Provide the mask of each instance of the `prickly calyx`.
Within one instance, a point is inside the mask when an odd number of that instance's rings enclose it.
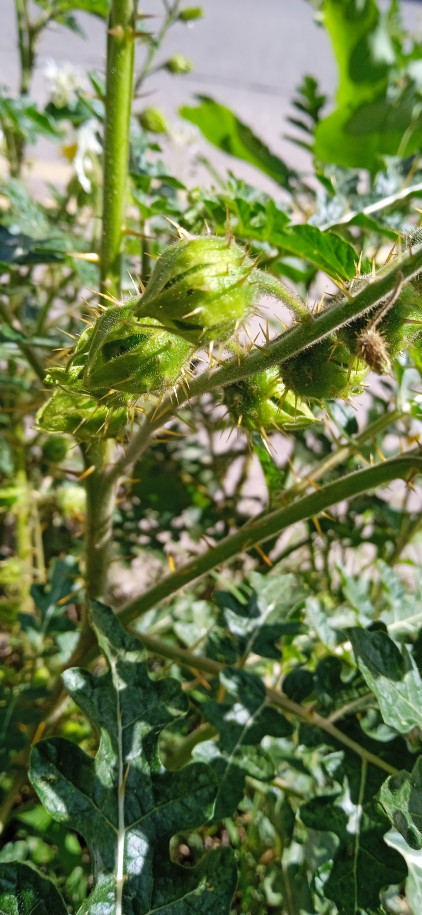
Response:
[[[199,237],[189,236],[178,241],[164,251],[158,260],[145,292],[135,308],[135,314],[158,319],[166,329],[180,335],[197,347],[213,341],[227,341],[258,303],[261,295],[267,293],[278,296],[282,300],[281,288],[274,279],[256,267],[251,257],[231,239],[212,236]]]
[[[360,393],[367,368],[363,362],[350,355],[346,347],[333,340],[327,338],[301,352],[297,355],[283,362],[280,367],[280,374],[287,388],[293,391],[296,395],[310,401],[322,401],[326,399],[334,399]]]
[[[51,370],[48,380],[71,392],[79,392],[99,398],[107,398],[111,404],[118,394],[136,399],[148,393],[158,393],[175,382],[189,364],[192,348],[187,341],[166,331],[155,320],[135,317],[131,305],[109,307],[97,320],[94,325],[82,334],[78,344],[66,368]]]

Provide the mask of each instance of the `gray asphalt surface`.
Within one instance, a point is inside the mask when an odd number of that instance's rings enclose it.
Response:
[[[231,108],[278,154],[291,164],[306,169],[308,162],[306,155],[283,137],[291,130],[287,121],[292,96],[304,73],[315,74],[322,90],[332,96],[335,89],[335,66],[327,35],[315,22],[311,5],[304,0],[199,0],[204,10],[205,18],[189,26],[177,24],[169,34],[159,58],[163,60],[173,53],[180,52],[193,61],[194,69],[190,75],[173,77],[164,73],[157,73],[148,82],[145,103],[162,108],[175,128],[178,122],[177,109],[181,104],[194,104],[196,93],[209,95]],[[51,26],[41,40],[31,94],[41,103],[46,92],[43,72],[47,59],[52,58],[58,62],[70,62],[83,70],[104,68],[105,48],[105,32],[103,23],[87,14],[80,14],[78,18],[86,34],[85,40],[60,26]],[[15,91],[17,83],[16,28],[13,0],[0,0],[3,15],[0,36],[0,82]],[[402,0],[401,6],[405,25],[422,35],[422,2]],[[189,158],[182,146],[174,144],[170,152],[174,173],[181,169],[185,180],[190,181]],[[209,156],[219,169],[234,168],[234,160],[211,151],[206,141],[198,140],[200,149]],[[254,169],[236,165],[236,172],[274,192],[274,185],[263,177],[258,177]],[[145,0],[141,11],[159,14],[162,6],[157,0]],[[57,154],[44,142],[36,153],[47,161]],[[182,131],[192,137],[192,129],[184,122]],[[386,8],[388,0],[381,0],[381,5]],[[142,47],[137,57],[142,60]]]

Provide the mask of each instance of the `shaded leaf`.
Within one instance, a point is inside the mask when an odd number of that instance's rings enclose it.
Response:
[[[355,915],[360,912],[370,915],[378,915],[380,908],[380,890],[385,886],[402,881],[406,874],[404,863],[399,854],[392,849],[387,848],[383,838],[387,825],[384,817],[371,802],[365,805],[362,812],[359,805],[353,805],[347,790],[340,797],[331,796],[319,797],[304,804],[300,810],[300,818],[308,828],[333,833],[337,836],[339,843],[328,878],[324,884],[324,892],[327,897],[334,900],[338,908],[339,915]]]
[[[405,885],[405,890],[406,900],[412,915],[418,915],[422,910],[422,851],[417,852],[414,850],[410,851],[403,838],[398,832],[392,830],[384,836],[387,844],[402,854],[408,868],[408,875]]]
[[[127,915],[145,915],[158,907],[172,915],[192,912],[192,900],[204,911],[218,915],[228,912],[235,879],[231,850],[222,848],[219,856],[218,881],[214,883],[215,865],[210,855],[187,875],[184,869],[163,860],[163,852],[172,834],[198,825],[211,816],[216,790],[212,769],[201,763],[194,763],[174,773],[165,771],[159,759],[157,744],[160,730],[186,710],[186,701],[177,681],[170,679],[154,682],[149,679],[145,656],[137,640],[125,632],[109,608],[94,602],[93,615],[100,643],[109,664],[109,671],[101,677],[79,669],[68,670],[64,676],[65,684],[72,697],[97,727],[101,735],[97,753],[94,759],[75,745],[61,738],[41,741],[32,749],[30,778],[44,805],[53,818],[65,823],[84,837],[92,853],[95,883],[92,897],[102,915],[114,912],[116,906]],[[82,911],[92,911],[88,904]]]
[[[53,238],[45,239],[34,239],[21,232],[12,232],[3,226],[0,226],[0,263],[9,267],[11,265],[30,265],[46,263],[63,262],[65,258],[60,238],[57,244]]]
[[[195,757],[211,762],[218,779],[218,792],[213,818],[217,820],[232,814],[243,796],[244,779],[248,775],[263,781],[271,780],[275,774],[274,765],[270,756],[259,744],[265,736],[285,737],[291,735],[292,729],[290,724],[280,712],[267,704],[265,686],[257,676],[234,668],[227,668],[220,676],[220,680],[226,691],[226,698],[221,702],[207,701],[203,707],[204,717],[219,730],[219,740],[203,742],[195,750]]]
[[[31,915],[35,912],[39,915],[66,915],[67,909],[63,899],[51,880],[35,870],[29,865],[16,862],[0,863],[0,915]]]

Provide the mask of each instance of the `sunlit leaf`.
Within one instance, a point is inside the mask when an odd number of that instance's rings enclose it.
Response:
[[[211,768],[201,763],[194,763],[176,772],[167,772],[160,762],[157,746],[160,730],[185,712],[186,702],[177,681],[169,679],[153,682],[148,675],[145,657],[138,641],[123,630],[112,612],[97,602],[92,610],[100,643],[108,662],[108,672],[101,676],[74,668],[64,674],[65,684],[74,700],[98,728],[101,735],[96,758],[87,755],[80,747],[61,738],[40,741],[32,750],[30,778],[44,805],[53,818],[65,823],[83,836],[91,850],[94,867],[94,887],[92,897],[101,915],[119,911],[128,915],[142,915],[165,906],[168,913],[184,915],[200,905],[202,911],[215,915],[226,912],[234,889],[234,870],[230,849],[220,849],[217,862],[213,854],[189,872],[169,862],[164,851],[172,834],[198,825],[211,816],[216,792],[215,777]],[[81,912],[92,911],[89,901]]]

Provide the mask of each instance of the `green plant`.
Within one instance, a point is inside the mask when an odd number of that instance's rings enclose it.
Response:
[[[138,109],[137,97],[156,68],[176,77],[190,71],[181,55],[160,59],[167,30],[201,18],[201,9],[164,0],[158,22],[137,11],[133,1],[39,3],[38,19],[26,0],[16,0],[22,80],[20,97],[1,98],[0,117],[10,169],[2,187],[4,205],[0,241],[2,275],[0,496],[2,613],[0,820],[0,910],[8,915],[53,911],[110,915],[295,912],[359,915],[418,910],[421,895],[420,754],[422,672],[419,478],[422,468],[419,439],[422,244],[417,230],[411,232],[409,204],[417,195],[419,118],[417,82],[421,51],[401,30],[397,2],[384,17],[373,0],[319,3],[339,62],[340,82],[335,113],[321,118],[325,101],[311,77],[304,79],[295,102],[314,158],[322,194],[278,158],[232,112],[208,98],[184,113],[211,141],[259,168],[286,190],[286,208],[232,176],[219,189],[186,189],[170,171],[156,137],[168,131],[159,109]],[[108,19],[106,83],[94,72],[38,112],[29,97],[37,40],[51,21],[76,30],[78,8]],[[70,182],[47,203],[34,201],[25,183],[26,146],[41,134],[54,138],[78,137]],[[337,286],[337,292],[310,306],[322,273]],[[368,192],[359,208],[356,175],[363,169]],[[387,170],[404,183],[383,196]],[[143,63],[133,76],[135,41],[144,47]],[[391,127],[387,139],[372,112],[381,110]],[[262,496],[252,487],[251,466],[262,473]],[[220,448],[221,427],[238,431]],[[363,59],[370,75],[355,92]],[[366,388],[357,424],[354,399]],[[64,349],[57,325],[73,339]],[[405,91],[407,115],[395,110]],[[313,215],[298,224],[299,210]]]

